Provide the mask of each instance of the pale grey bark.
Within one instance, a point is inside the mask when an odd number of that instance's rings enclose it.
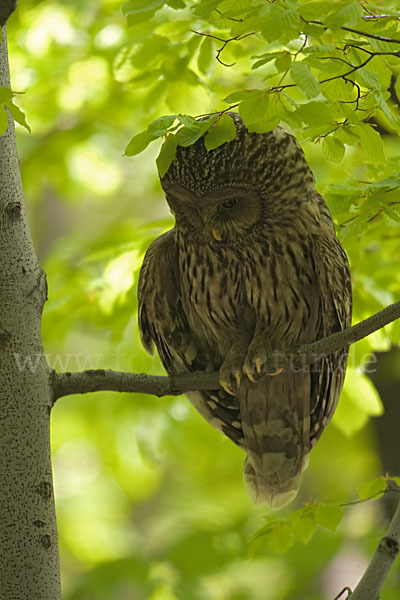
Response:
[[[53,373],[53,384],[54,402],[58,398],[66,395],[106,390],[111,391],[150,394],[158,396],[171,395],[178,395],[189,391],[213,389],[220,388],[218,372],[196,372],[172,376],[156,376],[99,369],[80,372]],[[286,352],[278,351],[272,352],[267,361],[267,365],[263,372],[273,372],[280,368],[298,370],[306,367],[322,356],[339,350],[367,336],[400,317],[400,302],[397,302],[359,323],[340,332],[336,333],[316,342],[304,345]],[[33,363],[39,357],[31,357]]]
[[[5,600],[58,600],[60,596],[59,561],[50,454],[49,425],[51,394],[49,368],[43,354],[40,329],[42,308],[46,298],[46,283],[45,276],[37,261],[30,235],[25,211],[13,120],[9,117],[9,128],[0,138],[0,411],[0,599]],[[0,86],[9,86],[9,78],[5,27],[3,27],[3,42],[0,47]],[[15,356],[25,357],[34,354],[42,355],[34,372],[15,360]]]
[[[381,594],[381,590],[390,569],[400,550],[400,501],[386,533],[379,543],[377,548],[366,570],[359,583],[350,596],[351,600],[379,600]]]

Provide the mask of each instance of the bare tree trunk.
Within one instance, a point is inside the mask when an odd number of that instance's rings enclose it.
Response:
[[[0,138],[0,598],[6,600],[57,600],[61,597],[60,588],[58,545],[52,479],[49,436],[49,421],[52,392],[50,382],[50,371],[43,353],[40,330],[42,309],[46,298],[46,283],[45,276],[37,261],[27,223],[15,137],[14,123],[10,116],[8,129]],[[9,86],[9,76],[5,27],[3,27],[3,41],[0,47],[0,86]]]

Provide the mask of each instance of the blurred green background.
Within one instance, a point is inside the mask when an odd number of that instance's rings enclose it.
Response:
[[[24,1],[8,22],[12,87],[32,129],[32,134],[18,126],[18,140],[24,189],[35,246],[48,278],[49,296],[43,319],[43,338],[50,365],[59,371],[104,368],[159,374],[163,372],[158,357],[149,357],[141,347],[136,322],[136,282],[143,255],[151,240],[173,224],[159,184],[155,164],[159,142],[134,158],[123,157],[128,140],[161,115],[183,111],[194,115],[225,107],[220,99],[239,87],[261,87],[266,83],[250,70],[250,56],[260,51],[259,39],[228,46],[224,60],[237,63],[231,70],[215,62],[215,43],[190,33],[190,14],[164,7],[150,24],[146,21],[128,29],[118,0]],[[393,508],[390,498],[348,506],[336,533],[320,526],[307,544],[296,540],[286,553],[268,538],[252,551],[251,536],[272,517],[265,507],[251,505],[242,480],[243,453],[203,421],[184,397],[170,398],[108,393],[99,393],[59,399],[52,413],[52,442],[55,486],[65,600],[248,600],[315,600],[334,597],[345,585],[354,586],[383,532]],[[357,499],[358,485],[386,473],[400,475],[399,349],[400,327],[395,323],[352,347],[349,362],[350,370],[337,414],[313,452],[298,498],[283,513],[314,502],[338,503]],[[400,298],[400,223],[384,215],[376,216],[367,210],[358,231],[341,230],[342,242],[350,257],[353,278],[355,323]],[[347,148],[345,161],[339,166],[324,159],[319,144],[305,143],[303,148],[316,175],[318,188],[327,199],[338,225],[350,215],[347,199],[349,181],[382,178],[393,173],[399,163],[398,138],[383,118],[379,125],[389,163],[379,165],[353,147]],[[383,598],[393,600],[399,597],[400,577],[398,565],[391,572]]]

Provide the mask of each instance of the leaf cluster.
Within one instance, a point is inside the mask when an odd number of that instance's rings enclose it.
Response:
[[[206,132],[205,143],[209,150],[230,140],[233,130],[224,114],[230,110],[238,111],[249,131],[266,132],[280,123],[292,129],[303,141],[322,142],[322,152],[329,161],[341,164],[347,147],[360,146],[372,160],[384,161],[383,145],[375,121],[383,119],[390,131],[400,132],[398,99],[400,87],[398,75],[400,54],[399,20],[395,7],[385,6],[385,13],[373,5],[343,0],[338,3],[289,0],[280,3],[215,1],[166,3],[149,1],[139,3],[131,2],[124,6],[135,38],[138,16],[148,22],[150,34],[136,49],[134,56],[143,58],[142,70],[147,72],[149,64],[158,65],[157,74],[166,77],[166,67],[173,69],[167,74],[170,80],[179,76],[179,70],[186,66],[181,78],[210,90],[215,89],[215,63],[235,72],[237,66],[223,62],[221,55],[233,47],[240,48],[239,54],[250,56],[253,87],[240,89],[224,97],[215,99],[215,114],[211,113],[210,131],[203,121],[179,114],[178,121],[182,127],[177,129],[176,120],[163,130],[155,131],[158,119],[144,132],[135,135],[125,151],[129,156],[141,152],[153,139],[166,138],[158,163],[160,175],[164,174],[174,156],[176,145],[190,145]],[[177,33],[186,44],[185,57],[180,57],[174,41]],[[158,26],[157,15],[163,13],[164,25]],[[133,81],[141,79],[138,61],[134,60],[138,72]],[[218,109],[221,100],[229,107]],[[158,13],[165,3],[169,6]],[[168,138],[178,136],[174,142]]]

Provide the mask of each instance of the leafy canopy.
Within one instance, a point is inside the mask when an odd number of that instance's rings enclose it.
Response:
[[[361,5],[356,1],[334,3],[293,0],[266,3],[259,0],[182,2],[138,1],[132,0],[122,7],[133,33],[132,62],[136,70],[130,82],[153,84],[162,94],[164,84],[172,85],[178,97],[201,85],[212,96],[214,107],[207,124],[185,114],[177,114],[155,120],[145,131],[134,136],[126,150],[127,155],[139,154],[152,140],[176,134],[176,143],[183,146],[192,144],[204,133],[207,148],[212,149],[231,139],[234,132],[225,114],[229,109],[238,111],[250,132],[266,132],[281,122],[289,126],[302,141],[322,141],[322,150],[327,159],[337,163],[343,161],[346,146],[360,145],[373,160],[383,161],[383,145],[378,132],[370,123],[375,117],[385,117],[392,131],[400,132],[396,101],[400,83],[394,72],[400,57],[400,40],[397,11],[385,3],[385,12],[373,5]],[[158,164],[161,177],[173,159],[176,145],[165,140]],[[241,72],[240,84],[244,87],[225,96],[219,92],[237,79],[237,68],[249,61],[250,73]],[[217,81],[222,69],[216,69],[216,63],[225,67],[225,81],[222,85]],[[142,40],[142,33],[145,22],[148,35]],[[183,85],[181,90],[175,85],[177,81]]]

